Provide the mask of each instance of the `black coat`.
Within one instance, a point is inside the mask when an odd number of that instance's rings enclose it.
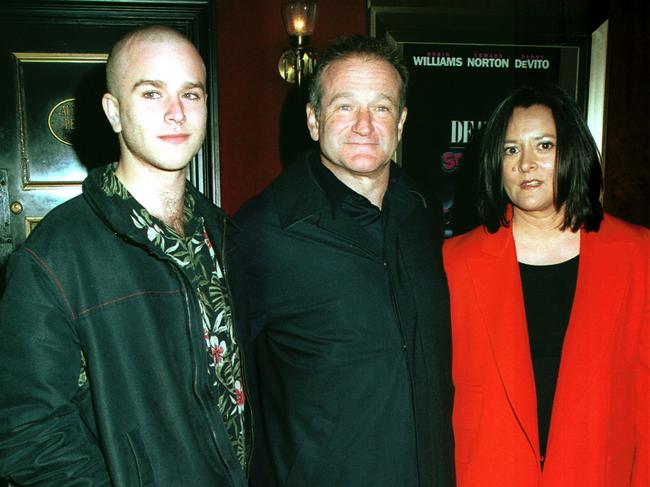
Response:
[[[450,338],[448,292],[441,260],[440,216],[428,211],[421,195],[412,188],[397,165],[391,167],[391,178],[396,179],[386,196],[388,214],[385,229],[385,251],[350,217],[339,210],[334,217],[330,203],[304,160],[291,165],[270,187],[244,207],[236,217],[242,228],[237,237],[249,284],[250,335],[254,343],[257,381],[253,391],[259,410],[252,482],[254,486],[365,487],[428,486],[445,487],[453,485],[453,442],[451,424]]]
[[[174,262],[149,241],[98,187],[103,168],[93,171],[84,183],[83,194],[51,211],[9,261],[7,288],[0,302],[0,475],[11,478],[21,485],[82,486],[215,486],[244,487],[247,482],[229,440],[207,372],[208,364],[198,300],[189,281]],[[239,302],[236,268],[232,270],[234,249],[225,235],[233,230],[226,215],[190,187],[196,202],[195,212],[205,218],[205,225],[216,250],[221,253],[223,269],[233,293],[233,303]],[[78,385],[83,350],[88,381]]]

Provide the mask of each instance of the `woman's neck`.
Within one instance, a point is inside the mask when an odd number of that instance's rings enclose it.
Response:
[[[564,212],[556,212],[541,216],[533,215],[514,210],[512,222],[518,262],[534,265],[549,265],[564,262],[580,254],[580,232],[574,232],[569,228],[562,230],[561,228],[564,223]]]

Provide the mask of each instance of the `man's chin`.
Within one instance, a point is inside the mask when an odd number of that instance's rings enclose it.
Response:
[[[361,154],[352,157],[348,159],[348,166],[362,173],[365,172],[374,172],[380,170],[390,162],[384,156]]]
[[[176,153],[173,151],[168,151],[163,157],[158,157],[155,165],[161,169],[172,171],[175,171],[185,169],[191,162],[195,154],[191,154],[187,151],[180,151]]]
[[[181,158],[176,159],[172,158],[169,158],[164,160],[158,160],[150,163],[150,165],[159,170],[166,172],[171,172],[184,171],[190,163],[191,159]]]

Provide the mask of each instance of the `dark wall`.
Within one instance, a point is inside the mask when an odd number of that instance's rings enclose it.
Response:
[[[606,210],[629,221],[650,227],[650,33],[650,8],[647,0],[609,0],[609,63],[608,106],[605,149],[605,191],[604,202]]]

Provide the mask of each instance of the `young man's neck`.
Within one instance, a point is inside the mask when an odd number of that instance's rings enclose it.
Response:
[[[149,213],[162,221],[181,235],[184,235],[184,217],[185,171],[164,171],[153,167],[125,164],[121,161],[116,171],[116,176],[131,194]]]

